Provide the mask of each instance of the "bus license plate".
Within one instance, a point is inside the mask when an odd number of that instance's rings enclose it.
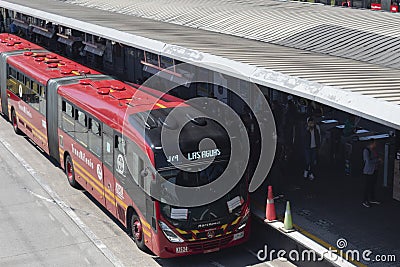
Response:
[[[186,247],[176,247],[176,253],[184,253],[188,252],[188,247],[184,246]]]
[[[237,240],[243,238],[244,236],[244,232],[240,232],[235,234],[234,235],[233,240]]]

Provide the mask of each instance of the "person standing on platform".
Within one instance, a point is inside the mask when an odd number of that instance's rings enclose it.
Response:
[[[307,125],[304,136],[305,153],[305,157],[306,163],[304,173],[304,178],[309,178],[311,181],[315,179],[314,171],[317,164],[317,157],[318,149],[321,143],[321,137],[320,130],[319,126],[315,122],[314,117],[308,117],[307,120]]]
[[[380,202],[375,199],[375,187],[377,182],[378,174],[378,169],[380,161],[378,154],[376,150],[376,141],[372,138],[368,143],[368,144],[363,150],[363,156],[364,166],[363,170],[364,186],[365,184],[364,191],[364,197],[362,205],[368,208],[373,204],[380,204]]]

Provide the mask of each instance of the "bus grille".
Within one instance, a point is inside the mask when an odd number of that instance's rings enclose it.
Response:
[[[206,241],[193,243],[188,245],[188,247],[191,251],[196,252],[201,251],[215,249],[224,246],[229,243],[232,239],[232,235],[224,237],[217,239],[215,239],[210,241]]]
[[[205,232],[201,232],[197,234],[196,233],[196,238],[198,239],[202,238],[206,238],[207,236],[207,231]],[[218,230],[214,230],[214,234],[217,235],[222,235],[223,233],[223,229],[216,229]]]

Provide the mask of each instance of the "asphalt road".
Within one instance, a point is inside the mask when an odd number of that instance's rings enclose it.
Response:
[[[120,225],[101,208],[86,192],[74,189],[70,187],[62,170],[56,166],[24,136],[15,135],[10,124],[4,119],[0,117],[0,266],[157,266],[215,266],[219,267],[228,266],[265,266],[256,257],[257,251],[263,248],[265,243],[262,224],[254,224],[254,237],[246,244],[214,253],[173,259],[161,259],[139,250]]]

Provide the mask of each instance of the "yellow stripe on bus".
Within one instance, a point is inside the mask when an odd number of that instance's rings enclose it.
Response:
[[[159,103],[156,103],[155,105],[161,108],[165,108],[167,107]]]
[[[108,193],[111,197],[115,198],[118,203],[125,209],[129,206],[126,204],[120,199],[111,191],[101,183],[100,182],[98,179],[93,176],[83,168],[80,164],[75,161],[74,162],[74,166],[76,166],[84,172],[87,176],[88,177],[93,181],[99,186],[104,189],[106,193]]]
[[[98,192],[103,196],[110,202],[115,206],[116,204],[114,200],[115,199],[109,198],[111,197],[106,194],[104,194],[104,192],[89,180],[91,179],[89,178],[82,173],[78,170],[75,172],[77,173],[86,181]]]
[[[142,224],[148,228],[149,230],[150,228],[150,224],[146,221],[142,221]]]
[[[27,120],[22,116],[21,116],[19,112],[17,112],[18,119],[23,121],[24,123],[29,125],[32,129],[33,130],[43,137],[46,142],[47,140],[47,136],[39,130],[34,126]]]
[[[236,220],[231,223],[231,225],[233,225],[237,224],[239,220],[241,217],[239,216]]]
[[[64,120],[69,122],[70,124],[74,124],[75,122],[70,120],[64,116],[63,119]]]
[[[76,169],[74,170],[76,174],[77,174],[81,177],[88,183],[97,191],[103,195],[104,194],[102,189],[98,187],[95,183],[93,183],[89,177],[88,177],[82,172],[78,169]]]
[[[151,235],[149,231],[148,231],[144,228],[142,228],[143,233],[149,237],[150,239],[151,237]]]
[[[175,229],[181,234],[187,234],[188,232],[180,229],[178,228]]]
[[[106,192],[105,197],[110,201],[116,206],[117,201],[126,211],[128,205],[125,203],[120,199],[111,191],[106,187],[96,178],[88,172],[85,168],[81,166],[78,162],[75,161],[72,163],[82,171],[81,174],[85,174],[87,178],[93,181],[102,189]],[[60,153],[60,157],[62,153],[62,158],[65,151],[63,149],[59,148]],[[108,196],[108,195],[114,199],[111,200]],[[150,226],[148,223],[148,228],[150,228]],[[99,192],[103,194],[103,192],[100,192],[99,190]],[[84,176],[83,178],[86,180]]]
[[[93,176],[83,167],[78,163],[75,163],[74,161],[74,165],[75,165],[80,169],[92,180],[99,186],[101,187],[105,187],[104,186],[98,179]],[[113,192],[111,192],[108,188],[104,188],[107,193],[113,196],[114,196]]]
[[[59,147],[60,161],[63,162],[62,160],[64,159],[64,150],[60,148]]]

